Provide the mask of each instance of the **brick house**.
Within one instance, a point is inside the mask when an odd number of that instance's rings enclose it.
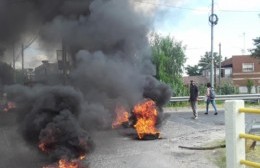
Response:
[[[248,93],[247,86],[247,84],[248,80],[254,81],[253,82],[254,86],[252,88],[251,93],[259,93],[260,91],[260,59],[252,57],[253,56],[247,55],[234,55],[232,57],[221,62],[221,71],[219,71],[219,67],[216,66],[214,71],[216,75],[214,76],[215,78],[215,82],[217,85],[220,83],[227,82],[232,83],[239,88],[239,93]],[[203,69],[202,75],[208,79],[210,79],[210,66],[208,66],[204,71]],[[221,77],[218,77],[220,73]],[[219,81],[220,78],[220,82]]]
[[[239,92],[242,93],[248,93],[247,88],[247,84],[248,80],[252,80],[254,84],[254,85],[251,91],[253,93],[259,93],[260,87],[260,60],[249,55],[235,55],[221,63],[221,79],[225,78],[229,78],[232,79],[233,84],[239,88]]]

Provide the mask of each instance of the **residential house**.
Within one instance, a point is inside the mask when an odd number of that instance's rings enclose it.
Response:
[[[260,60],[249,55],[235,55],[221,63],[221,66],[223,70],[221,71],[224,78],[231,78],[233,82],[234,85],[238,86],[240,94],[241,93],[248,93],[247,84],[248,80],[252,80],[254,85],[251,91],[253,93],[259,93],[260,85]]]
[[[220,79],[220,83],[224,81],[228,81],[233,83],[233,84],[239,88],[239,92],[242,93],[248,93],[247,84],[248,80],[252,80],[254,84],[253,89],[252,87],[251,93],[259,93],[260,89],[260,60],[249,55],[235,55],[230,58],[225,60],[221,63],[221,71],[219,71],[219,67],[215,67],[214,74],[216,74],[215,77],[216,84],[218,84]],[[204,76],[209,79],[210,77],[210,68],[209,68],[205,70],[204,69],[202,77],[203,76]],[[219,76],[220,73],[220,77]]]

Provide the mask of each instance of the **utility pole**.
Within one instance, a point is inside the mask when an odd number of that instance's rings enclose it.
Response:
[[[245,49],[245,32],[243,32],[243,44],[242,55],[245,55],[246,50]]]
[[[22,81],[25,82],[25,77],[26,79],[24,68],[24,46],[23,42],[21,48],[21,52],[22,66]]]
[[[22,71],[24,74],[24,46],[22,42],[21,50],[22,64]]]
[[[222,58],[221,57],[221,43],[219,43],[219,87],[221,84],[221,62]]]
[[[13,41],[13,73],[14,83],[16,83],[16,73],[15,60],[15,44]]]
[[[211,13],[211,15],[209,17],[209,21],[211,25],[211,61],[210,76],[210,82],[212,87],[214,87],[215,83],[214,82],[214,56],[213,52],[214,40],[214,25],[216,25],[218,21],[218,18],[216,14],[214,14],[214,0],[212,0]]]
[[[61,43],[62,47],[62,66],[63,80],[64,84],[68,83],[67,82],[67,50],[65,41],[62,39],[62,45]]]

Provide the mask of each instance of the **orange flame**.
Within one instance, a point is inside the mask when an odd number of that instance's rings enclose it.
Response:
[[[55,144],[56,140],[54,136],[52,136],[56,133],[51,129],[47,129],[46,131],[47,131],[46,133],[48,134],[48,138],[43,139],[39,141],[38,147],[42,152],[47,153],[51,152],[52,148],[53,148],[53,144]]]
[[[65,159],[61,159],[54,165],[50,165],[42,167],[44,168],[84,168],[80,162],[80,160],[84,159],[87,156],[83,155],[78,159],[69,160]]]
[[[156,128],[156,122],[158,114],[155,102],[151,100],[147,100],[147,101],[140,103],[134,106],[133,112],[135,115],[137,119],[137,121],[135,125],[134,126],[137,132],[139,139],[144,139],[142,138],[146,135],[154,135],[159,134],[159,132]]]
[[[48,152],[48,149],[47,151],[45,143],[40,143],[38,146],[40,150],[44,152]]]
[[[67,157],[61,157],[63,158],[59,160],[58,163],[55,163],[51,165],[43,166],[43,168],[84,168],[81,163],[81,159],[82,160],[86,158],[86,154],[84,153],[83,153],[76,159],[71,159],[73,160],[65,159],[63,159]],[[50,147],[51,143],[40,142],[38,146],[41,151],[47,153],[51,152],[51,148]],[[78,139],[80,140],[80,144],[84,145],[83,140],[84,139]],[[54,139],[50,139],[52,138],[48,139],[49,140],[51,141],[49,142],[54,142]],[[51,131],[50,129],[49,131]]]
[[[59,163],[58,168],[79,168],[79,161],[78,160],[74,161],[69,161],[64,159],[60,159],[62,160],[59,160]]]
[[[8,112],[8,111],[13,109],[17,107],[16,106],[14,102],[9,101],[9,103],[8,101],[4,109],[3,110],[4,112]]]
[[[117,106],[115,110],[116,114],[116,118],[113,122],[112,124],[112,128],[116,128],[123,124],[124,123],[129,121],[129,114],[125,109],[123,106]]]

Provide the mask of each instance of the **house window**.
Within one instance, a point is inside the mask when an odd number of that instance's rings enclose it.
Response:
[[[243,63],[242,66],[242,71],[245,72],[253,72],[254,70],[254,63]]]
[[[232,73],[232,69],[230,68],[225,68],[224,71],[224,76],[227,77],[231,77]]]

